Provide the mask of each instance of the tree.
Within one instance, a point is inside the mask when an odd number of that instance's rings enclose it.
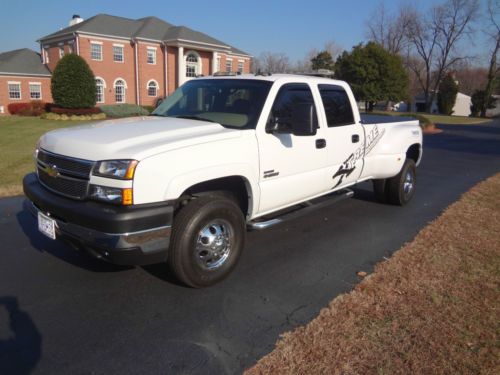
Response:
[[[483,108],[489,109],[494,108],[494,104],[495,100],[491,95],[487,100],[485,100],[486,96],[484,90],[478,90],[472,95],[471,100],[472,103],[471,108],[471,116],[472,116],[476,117],[480,115]]]
[[[437,99],[438,108],[440,113],[450,115],[453,113],[453,108],[455,104],[458,91],[458,86],[455,80],[451,74],[447,74],[443,79],[440,84]]]
[[[303,59],[296,62],[293,71],[300,73],[307,73],[313,71],[311,60],[318,55],[320,51],[315,48],[313,48],[308,51]],[[336,60],[336,59],[344,49],[332,40],[325,43],[322,50],[328,52],[332,58],[332,62]]]
[[[372,109],[374,102],[380,101],[397,101],[406,99],[408,94],[408,76],[404,68],[401,57],[387,51],[377,43],[370,42],[365,45],[361,44],[354,47],[351,52],[344,52],[336,61],[334,70],[336,78],[344,80],[350,84],[357,99],[368,102]]]
[[[323,51],[319,53],[316,56],[311,59],[312,69],[314,70],[325,69],[329,70],[333,70],[334,66],[334,63],[331,54],[327,51]]]
[[[492,30],[489,34],[493,42],[494,47],[491,52],[490,60],[487,78],[487,83],[484,92],[484,97],[482,100],[482,106],[480,112],[481,117],[486,117],[486,111],[488,108],[488,101],[493,93],[495,88],[499,83],[499,77],[500,69],[497,63],[497,56],[500,49],[500,25],[498,21],[500,14],[500,0],[488,1],[488,13]]]
[[[426,102],[426,111],[430,111],[439,84],[452,65],[469,57],[458,52],[458,45],[463,38],[473,32],[471,26],[477,17],[479,6],[479,0],[449,0],[441,5],[433,7],[429,14],[424,15],[415,11],[406,28],[406,37],[408,41],[408,50],[407,55],[413,59],[408,59],[408,66],[414,73],[423,91]]]
[[[53,99],[55,104],[64,108],[90,108],[95,106],[96,100],[96,87],[94,74],[83,58],[74,54],[67,54],[58,63],[52,75],[51,84],[51,90]]]
[[[368,39],[377,43],[391,53],[401,53],[407,45],[408,41],[406,37],[406,31],[412,18],[414,15],[414,9],[407,7],[400,7],[400,8],[397,14],[387,12],[384,2],[380,1],[376,9],[366,24],[366,35]]]
[[[280,53],[264,52],[260,54],[259,58],[254,60],[254,72],[271,73],[286,73],[291,70],[289,58],[285,53]]]

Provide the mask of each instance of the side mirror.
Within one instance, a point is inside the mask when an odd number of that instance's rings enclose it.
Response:
[[[299,136],[311,136],[316,134],[317,130],[316,122],[315,120],[316,116],[315,111],[314,104],[310,103],[300,103],[292,108],[290,121],[292,129],[292,134]]]

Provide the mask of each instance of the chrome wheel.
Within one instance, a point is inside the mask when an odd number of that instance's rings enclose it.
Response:
[[[410,171],[409,170],[406,174],[405,179],[403,185],[403,189],[404,193],[406,196],[408,195],[412,192],[414,185],[414,177],[412,172]]]
[[[201,229],[198,234],[195,251],[196,262],[204,269],[212,270],[222,266],[229,256],[231,252],[231,246],[234,242],[234,232],[230,223],[221,219],[214,220]]]

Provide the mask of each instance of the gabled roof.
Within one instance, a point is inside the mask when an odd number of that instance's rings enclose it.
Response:
[[[0,53],[0,73],[30,75],[45,75],[50,76],[51,74],[47,67],[42,62],[40,54],[39,54],[32,50],[26,48]]]
[[[175,26],[156,17],[149,17],[141,18],[136,20],[132,19],[104,14],[98,14],[77,24],[62,29],[54,33],[45,36],[37,40],[42,42],[49,39],[55,38],[76,32],[95,34],[131,39],[146,39],[158,41],[174,41],[179,40],[212,45],[228,49],[242,55],[250,55],[208,35],[184,26]]]

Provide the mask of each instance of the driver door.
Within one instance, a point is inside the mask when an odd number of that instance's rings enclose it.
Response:
[[[285,84],[279,89],[269,114],[265,129],[259,129],[258,136],[260,167],[260,183],[261,195],[259,207],[259,215],[289,206],[321,193],[324,189],[324,171],[327,161],[327,150],[324,146],[324,129],[318,127],[315,136],[296,136],[290,132],[280,133],[270,131],[273,122],[279,119],[290,117],[294,106],[305,104],[313,104],[317,108],[311,89],[307,83],[294,83],[292,84]],[[318,124],[316,109],[313,115]]]

